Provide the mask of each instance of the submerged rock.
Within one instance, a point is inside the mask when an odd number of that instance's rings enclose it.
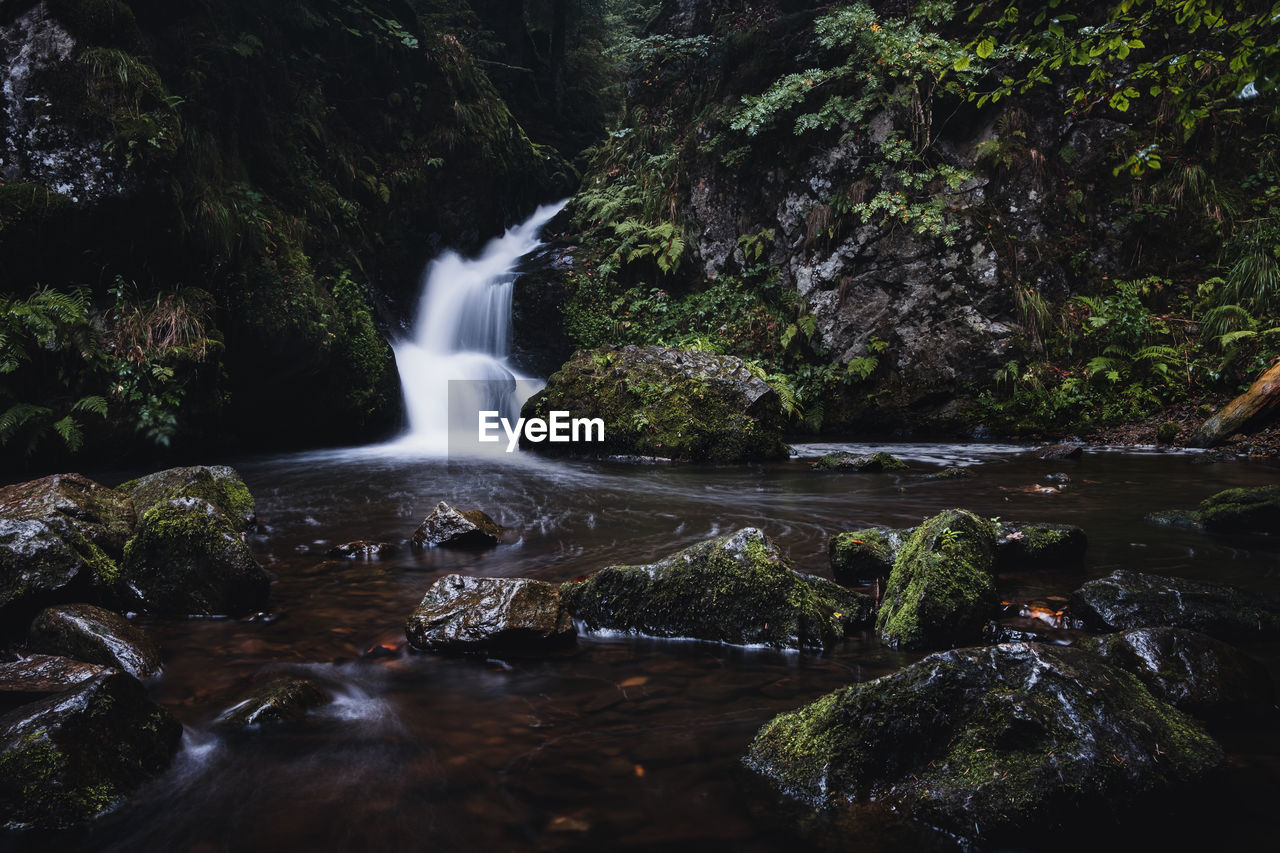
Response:
[[[1042,460],[1055,461],[1077,459],[1082,456],[1084,445],[1071,443],[1062,443],[1042,447],[1035,451],[1035,455]]]
[[[1189,629],[1158,627],[1138,629],[1084,640],[1080,647],[1098,654],[1110,664],[1133,673],[1154,695],[1187,712],[1200,716],[1266,713],[1275,709],[1275,692],[1266,667],[1227,643]]]
[[[589,628],[629,631],[660,637],[684,637],[740,644],[765,644],[777,647],[820,648],[831,646],[844,636],[847,614],[856,607],[862,612],[870,613],[866,598],[829,583],[819,585],[791,570],[789,563],[758,529],[744,528],[734,533],[691,546],[650,565],[604,567],[584,581],[565,583],[561,588],[566,607]]]
[[[901,470],[908,467],[905,462],[887,453],[879,452],[872,454],[853,454],[846,451],[823,456],[810,466],[817,471],[833,471],[867,473]]]
[[[891,572],[896,555],[913,529],[900,530],[885,528],[869,528],[835,534],[828,539],[828,552],[830,567],[833,575],[838,582],[851,585],[870,584],[877,578],[887,578]]]
[[[140,517],[153,507],[161,503],[183,498],[197,498],[208,502],[226,517],[236,532],[249,531],[256,523],[256,507],[253,497],[238,472],[228,466],[191,466],[164,470],[121,484],[117,489],[130,495]]]
[[[462,548],[483,547],[496,544],[505,530],[480,509],[458,510],[441,501],[423,521],[412,536],[412,544],[418,548],[430,545]]]
[[[1073,525],[1038,523],[1003,523],[1000,528],[997,544],[997,569],[1001,571],[1025,569],[1062,568],[1077,566],[1082,564],[1087,546],[1087,536],[1081,528]]]
[[[49,608],[41,612],[33,622],[27,640],[27,646],[31,651],[64,656],[122,670],[138,678],[147,678],[157,673],[161,665],[159,649],[146,633],[118,614],[92,604],[71,604]]]
[[[1280,486],[1265,486],[1253,488],[1235,488],[1222,491],[1202,501],[1198,508],[1200,520],[1208,531],[1218,533],[1280,533]]]
[[[366,540],[356,540],[333,547],[327,552],[327,556],[342,557],[370,560],[392,555],[398,550],[396,544]]]
[[[1093,630],[1111,631],[1164,626],[1186,628],[1224,639],[1248,639],[1280,632],[1280,602],[1232,586],[1119,570],[1107,577],[1087,582],[1070,596],[1069,607],[1072,616]]]
[[[938,648],[979,639],[984,626],[999,606],[993,571],[997,534],[992,523],[968,511],[954,509],[945,511],[924,521],[909,537],[897,555],[887,583],[876,622],[876,629],[883,641],[892,647],[908,649]]]
[[[957,466],[949,466],[930,474],[924,475],[923,479],[930,480],[948,480],[969,479],[975,476],[968,468]]]
[[[760,729],[744,761],[773,782],[784,793],[818,807],[844,807],[872,801],[966,840],[988,842],[1012,839],[1020,830],[1076,823],[1108,810],[1118,813],[1142,795],[1190,781],[1223,762],[1223,751],[1192,719],[1151,695],[1135,677],[1081,650],[1029,642],[939,652],[897,673],[836,691],[796,711],[780,715]]]
[[[59,828],[80,823],[119,806],[142,783],[167,767],[178,747],[183,727],[166,711],[151,703],[136,678],[115,670],[106,670],[63,692],[27,704],[0,717],[0,812],[7,827]]]
[[[237,528],[242,518],[230,521],[214,505],[200,498],[187,497],[159,502],[144,513],[136,536],[128,543],[116,594],[145,610],[166,615],[244,615],[266,608],[272,576],[254,559]]]
[[[782,438],[783,419],[779,396],[772,386],[754,374],[739,357],[694,350],[681,350],[657,346],[627,346],[580,350],[549,379],[546,388],[531,397],[522,408],[522,417],[547,419],[552,411],[566,411],[574,418],[600,418],[604,425],[604,441],[530,442],[522,437],[521,446],[541,452],[650,456],[705,463],[737,463],[745,461],[788,458]]]
[[[553,584],[529,579],[472,577],[454,574],[436,580],[406,624],[406,635],[414,648],[444,652],[472,652],[535,653],[572,642],[576,634],[572,618],[562,603],[560,588]]]
[[[227,709],[214,721],[214,725],[223,728],[241,729],[256,725],[275,723],[292,723],[300,721],[310,709],[327,704],[332,700],[327,692],[308,679],[290,676],[283,676],[252,688],[238,702]]]
[[[1187,529],[1196,530],[1203,529],[1203,521],[1199,513],[1194,511],[1172,510],[1163,510],[1150,513],[1144,516],[1144,521],[1153,525],[1178,529]]]

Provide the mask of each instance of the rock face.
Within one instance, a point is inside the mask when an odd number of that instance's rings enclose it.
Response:
[[[49,608],[41,612],[33,622],[28,636],[27,645],[30,650],[51,655],[61,655],[83,661],[120,669],[138,678],[147,678],[157,673],[161,665],[159,649],[146,633],[118,614],[92,604],[72,604]]]
[[[686,461],[722,464],[786,458],[788,452],[781,438],[783,422],[778,394],[768,383],[754,375],[738,357],[653,346],[626,346],[577,351],[548,381],[547,386],[528,400],[521,413],[524,418],[548,418],[551,411],[567,411],[571,418],[602,418],[605,441],[529,442],[522,438],[521,446],[543,452],[653,456]]]
[[[241,729],[256,725],[276,723],[294,723],[304,718],[308,710],[329,703],[330,697],[324,690],[307,679],[285,676],[253,688],[238,702],[226,710],[215,720],[214,725],[224,728]]]
[[[898,553],[911,531],[882,528],[870,528],[836,534],[828,538],[828,552],[831,571],[836,580],[842,583],[854,585],[871,583],[875,578],[888,578]]]
[[[1153,697],[1135,677],[1079,650],[1026,642],[940,652],[892,675],[836,691],[796,711],[780,715],[759,731],[745,759],[748,766],[773,781],[782,792],[823,808],[873,801],[969,841],[992,842],[1009,839],[1021,829],[1074,823],[1109,810],[1119,812],[1139,796],[1194,779],[1223,761],[1222,750],[1188,716]]]
[[[504,529],[479,509],[460,511],[442,501],[438,503],[413,534],[412,542],[415,547],[424,547],[429,545],[468,548],[492,546],[498,542]]]
[[[191,466],[164,470],[121,484],[119,490],[130,495],[140,517],[149,509],[162,502],[183,498],[199,498],[213,505],[229,521],[237,533],[249,529],[256,523],[256,509],[254,499],[239,474],[230,466]]]
[[[1107,577],[1088,582],[1070,596],[1069,608],[1072,615],[1093,630],[1111,631],[1166,626],[1191,629],[1223,639],[1249,639],[1280,632],[1280,603],[1229,585],[1200,582],[1120,570]]]
[[[1099,655],[1110,664],[1135,674],[1153,695],[1191,714],[1204,717],[1265,713],[1274,710],[1275,695],[1271,679],[1265,667],[1231,645],[1191,630],[1165,627],[1140,629],[1084,640],[1080,646]]]
[[[566,607],[589,628],[629,631],[660,637],[685,637],[739,644],[765,644],[776,647],[817,648],[831,646],[843,637],[849,615],[870,611],[868,599],[829,582],[817,584],[791,570],[788,562],[758,529],[744,528],[730,535],[694,545],[653,564],[636,566],[614,566],[602,569],[584,581],[564,584],[561,588]]]
[[[825,455],[812,464],[812,468],[817,471],[834,471],[864,473],[873,473],[906,469],[906,463],[887,453],[879,452],[872,454],[853,454],[846,452]]]
[[[1080,565],[1083,561],[1088,541],[1085,532],[1079,527],[1072,525],[1035,523],[1031,524],[1003,523],[997,541],[997,569],[1002,571],[1022,569],[1062,568]]]
[[[471,577],[456,574],[440,578],[428,591],[406,625],[406,635],[414,648],[444,652],[475,652],[536,653],[572,642],[576,634],[572,618],[562,603],[559,587],[545,582],[523,579]]]
[[[183,728],[165,711],[151,703],[134,677],[109,669],[68,690],[25,705],[0,717],[0,811],[6,826],[63,827],[83,822],[120,804],[137,786],[165,768],[178,748]]]
[[[120,582],[116,586],[116,594],[153,613],[169,615],[242,615],[266,608],[271,575],[256,562],[237,529],[243,516],[230,520],[209,502],[192,496],[159,502],[143,513],[137,534],[126,547]]]
[[[1280,486],[1265,486],[1254,488],[1239,488],[1224,490],[1201,502],[1199,509],[1199,519],[1207,530],[1218,533],[1280,533]]]
[[[987,620],[998,607],[993,569],[997,535],[991,523],[965,510],[948,510],[924,521],[909,537],[897,556],[886,586],[875,627],[882,640],[895,648],[920,649],[944,647],[978,639]]]

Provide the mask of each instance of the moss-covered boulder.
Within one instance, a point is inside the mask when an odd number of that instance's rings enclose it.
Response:
[[[1217,533],[1280,533],[1280,486],[1265,486],[1253,488],[1235,488],[1222,491],[1202,501],[1198,508],[1200,519],[1207,530]]]
[[[561,588],[565,606],[590,629],[610,629],[663,637],[684,637],[738,644],[764,644],[776,647],[815,648],[829,647],[843,638],[849,610],[870,613],[864,597],[831,583],[817,584],[792,570],[788,561],[758,529],[744,528],[734,533],[691,546],[650,565],[604,567],[584,581],[565,583]]]
[[[877,578],[888,578],[898,552],[912,531],[883,528],[869,528],[839,533],[828,537],[828,552],[830,567],[833,575],[838,582],[853,585],[870,584]]]
[[[1070,596],[1068,607],[1073,618],[1092,630],[1115,631],[1146,627],[1175,627],[1191,629],[1222,639],[1254,639],[1280,633],[1280,601],[1227,585],[1119,570],[1106,577],[1087,582]]]
[[[572,618],[562,602],[558,585],[527,579],[474,577],[454,574],[436,580],[407,622],[406,634],[410,643],[417,649],[444,652],[495,652],[511,654],[535,654],[573,642],[576,632]]]
[[[79,474],[72,473],[53,475],[29,482],[0,487],[0,518],[46,520],[56,518],[64,518],[83,536],[113,559],[119,559],[136,523],[135,506],[128,495],[95,482]]]
[[[157,504],[181,498],[199,498],[211,504],[228,519],[237,532],[251,529],[256,522],[256,505],[251,493],[238,473],[230,466],[190,466],[163,470],[122,484],[117,488],[131,497],[140,517]]]
[[[1223,761],[1223,751],[1191,718],[1152,696],[1135,677],[1081,650],[1029,642],[939,652],[901,671],[866,683],[842,688],[799,710],[777,716],[759,731],[745,759],[748,766],[773,781],[782,792],[818,807],[849,808],[872,801],[969,841],[984,843],[1013,839],[1022,830],[1076,824],[1107,813],[1118,814],[1143,795],[1193,780]]]
[[[164,615],[243,615],[266,608],[271,576],[254,558],[238,529],[243,517],[230,520],[211,503],[195,496],[159,502],[143,513],[137,535],[127,544],[116,595],[143,610]]]
[[[415,531],[411,540],[415,547],[437,546],[463,548],[480,548],[497,544],[505,530],[480,509],[459,510],[442,501],[437,504]]]
[[[925,520],[909,537],[897,555],[884,592],[876,622],[876,630],[884,642],[895,648],[920,649],[945,647],[979,639],[984,626],[999,606],[994,575],[996,532],[992,523],[968,511],[953,508]]]
[[[1087,548],[1087,536],[1082,529],[1074,525],[1039,523],[1004,523],[1000,525],[997,543],[997,570],[1004,571],[1027,569],[1066,568],[1081,565]]]
[[[147,678],[157,673],[161,665],[159,648],[146,633],[119,614],[91,604],[69,604],[44,609],[33,622],[27,638],[27,648],[32,651],[52,655],[59,655],[122,670],[138,678]]]
[[[789,453],[782,439],[783,417],[777,392],[736,357],[698,351],[651,346],[626,346],[577,351],[549,380],[546,387],[525,402],[522,417],[548,419],[552,411],[565,411],[570,418],[600,418],[604,425],[604,441],[530,442],[523,437],[520,446],[540,452],[653,456],[694,462],[727,464],[753,460],[782,459]]]
[[[0,717],[0,817],[8,827],[63,827],[80,823],[119,806],[140,784],[167,767],[179,745],[183,728],[169,713],[150,702],[137,679],[116,670],[107,670],[69,689],[25,705]]]
[[[325,690],[308,679],[290,676],[281,676],[252,688],[238,701],[219,715],[214,722],[215,727],[230,729],[243,729],[264,724],[285,723],[295,723],[301,721],[309,710],[326,704],[332,700]]]
[[[863,473],[874,473],[906,469],[908,467],[905,462],[885,452],[878,452],[871,454],[855,454],[843,451],[838,453],[824,455],[810,465],[814,471],[829,471]]]
[[[1275,697],[1272,681],[1265,666],[1227,643],[1189,629],[1161,627],[1140,629],[1083,640],[1079,646],[1099,655],[1111,665],[1133,672],[1154,695],[1187,712],[1200,717],[1210,717],[1259,714],[1274,711]]]

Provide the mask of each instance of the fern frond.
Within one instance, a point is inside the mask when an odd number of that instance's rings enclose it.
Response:
[[[62,439],[68,450],[73,453],[79,450],[83,443],[83,432],[77,421],[72,416],[68,415],[53,423],[52,428]]]

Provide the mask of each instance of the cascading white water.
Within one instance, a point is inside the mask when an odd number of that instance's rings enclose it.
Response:
[[[409,433],[399,442],[432,453],[445,454],[449,449],[449,426],[450,380],[484,380],[473,384],[475,392],[486,397],[475,401],[475,408],[496,410],[513,421],[532,388],[508,365],[512,295],[518,261],[540,245],[539,231],[567,202],[540,206],[529,219],[489,242],[478,257],[468,259],[448,250],[430,263],[422,275],[422,294],[412,337],[393,344],[409,420]],[[457,404],[461,386],[454,384],[454,400]]]

